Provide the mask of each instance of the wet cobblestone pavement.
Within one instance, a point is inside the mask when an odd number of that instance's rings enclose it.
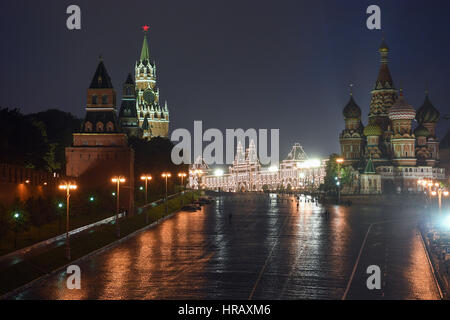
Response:
[[[302,198],[298,205],[293,197],[271,197],[261,194],[221,195],[197,212],[180,212],[155,227],[143,232],[119,245],[81,262],[81,290],[67,290],[65,270],[34,284],[14,297],[20,299],[341,299],[345,293],[347,299],[438,299],[439,295],[420,239],[415,228],[420,209],[413,206],[361,205],[328,207],[330,217],[323,215],[324,207]],[[373,264],[381,266],[382,290],[368,290],[366,286],[367,275],[366,267]],[[367,239],[356,268],[356,262],[367,233]],[[371,223],[386,221],[373,226],[366,234]]]

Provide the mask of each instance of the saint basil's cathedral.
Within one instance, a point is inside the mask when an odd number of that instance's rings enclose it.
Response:
[[[383,39],[379,49],[381,64],[374,88],[371,92],[370,109],[368,117],[368,124],[364,127],[361,120],[361,110],[355,101],[351,93],[349,101],[342,111],[345,121],[345,127],[340,136],[341,154],[344,159],[344,166],[350,167],[355,182],[344,191],[348,193],[414,192],[418,191],[417,179],[445,179],[445,170],[439,167],[439,143],[435,129],[440,116],[439,112],[431,102],[427,91],[423,104],[417,111],[408,103],[402,90],[397,90],[394,85],[388,65],[388,47]],[[417,126],[413,128],[413,120],[417,120]]]

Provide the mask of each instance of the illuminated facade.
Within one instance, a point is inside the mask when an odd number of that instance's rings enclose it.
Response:
[[[378,50],[381,57],[381,64],[374,88],[371,92],[370,107],[367,126],[363,126],[361,119],[361,110],[355,101],[352,94],[349,101],[343,110],[345,122],[345,127],[340,136],[341,154],[345,161],[343,166],[350,166],[360,178],[359,172],[364,173],[370,159],[374,168],[375,174],[380,174],[382,189],[387,192],[414,192],[418,190],[417,180],[426,178],[433,179],[445,179],[445,170],[438,167],[439,161],[439,143],[435,133],[436,124],[439,119],[439,112],[431,103],[427,92],[422,106],[416,111],[406,100],[402,90],[397,90],[392,79],[388,65],[388,54],[389,50],[384,40]],[[358,193],[367,192],[367,187],[361,180],[345,191],[349,193]],[[413,131],[412,124],[415,118],[418,124]],[[375,189],[367,193],[378,193]]]
[[[309,159],[300,144],[296,143],[292,148],[286,159],[277,167],[263,168],[260,163],[257,157],[257,151],[254,142],[250,141],[249,147],[245,151],[239,142],[234,162],[229,168],[228,173],[224,174],[220,169],[213,171],[209,168],[199,159],[190,167],[190,187],[195,189],[199,188],[229,192],[263,191],[266,190],[310,190],[317,189],[324,180],[325,174],[325,168],[327,160],[313,160]]]
[[[119,121],[121,126],[129,135],[142,137],[148,139],[155,137],[168,137],[169,125],[169,112],[166,100],[163,107],[160,103],[160,94],[156,79],[156,65],[155,61],[151,61],[147,37],[148,26],[144,26],[144,39],[139,60],[135,63],[135,84],[130,74],[124,85],[124,91],[121,108],[119,115]]]
[[[128,139],[127,134],[123,132],[118,123],[116,115],[116,94],[110,78],[102,60],[100,60],[90,86],[87,91],[87,100],[86,113],[80,133],[73,133],[73,145],[65,149],[66,161],[66,175],[77,179],[84,190],[111,188],[111,177],[118,175],[124,176],[127,180],[120,198],[120,204],[131,213],[133,212],[134,196],[134,150],[128,146]]]

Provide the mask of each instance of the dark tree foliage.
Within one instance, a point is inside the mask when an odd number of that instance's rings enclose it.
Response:
[[[24,231],[28,229],[30,225],[29,213],[26,208],[25,204],[18,199],[16,199],[13,204],[9,208],[7,214],[8,224],[14,232],[20,232]]]
[[[326,166],[326,175],[324,179],[324,183],[320,186],[320,190],[328,192],[331,191],[336,191],[337,189],[335,177],[337,177],[337,174],[338,166],[335,160],[340,156],[336,154],[331,154],[329,158],[329,160]]]
[[[165,182],[161,175],[164,172],[169,172],[173,175],[168,181],[168,186],[169,192],[175,192],[175,186],[180,185],[180,179],[177,175],[182,171],[188,173],[188,165],[175,165],[171,160],[171,152],[174,145],[168,138],[155,137],[149,141],[133,137],[129,137],[130,146],[135,150],[135,177],[136,185],[141,185],[140,176],[143,174],[151,174],[153,178],[151,182],[152,191],[162,195],[165,187]],[[183,182],[187,182],[187,178],[185,178]]]
[[[33,226],[39,227],[54,220],[57,217],[56,206],[52,206],[52,199],[45,199],[41,197],[33,198],[33,197],[26,200],[24,205],[25,209],[29,214],[30,222]]]
[[[50,110],[28,115],[24,115],[17,109],[6,109],[0,109],[0,162],[49,171],[63,171],[65,164],[65,147],[70,146],[72,142],[72,132],[80,130],[81,121],[69,113],[56,110]]]
[[[54,109],[49,109],[49,110],[26,116],[36,121],[44,123],[46,132],[47,141],[50,146],[52,155],[57,168],[53,168],[55,171],[64,170],[65,166],[65,148],[72,145],[72,134],[79,131],[81,126],[82,121],[74,116],[70,113],[61,111]]]
[[[0,162],[18,165],[40,169],[46,169],[46,162],[44,159],[50,149],[46,141],[46,138],[42,135],[42,131],[38,124],[25,117],[16,109],[0,109]]]
[[[8,214],[8,210],[4,205],[0,203],[0,249],[1,247],[1,243],[2,239],[6,236],[11,227],[10,224],[11,221],[10,220]]]

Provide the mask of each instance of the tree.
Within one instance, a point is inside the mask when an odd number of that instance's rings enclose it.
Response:
[[[65,148],[71,145],[72,141],[72,133],[79,130],[82,122],[69,113],[56,110],[50,110],[28,115],[24,115],[17,109],[0,108],[0,162],[8,163],[33,168],[46,170],[51,172],[56,171],[61,171],[65,165]]]
[[[27,117],[36,121],[43,123],[45,126],[46,137],[49,149],[45,156],[47,167],[49,171],[62,171],[65,167],[65,148],[71,146],[73,138],[72,137],[73,132],[78,132],[81,127],[82,120],[69,113],[54,109],[50,109],[48,110],[28,115]]]
[[[340,156],[334,153],[329,156],[329,161],[327,162],[326,169],[326,174],[324,179],[324,183],[320,186],[320,190],[323,191],[327,192],[332,191],[336,191],[336,179],[335,179],[338,175],[338,164],[336,163],[336,159]]]
[[[11,110],[7,109],[0,109],[0,161],[6,163],[10,163],[38,169],[45,169],[46,165],[44,157],[49,150],[46,140],[42,133],[42,127],[39,123],[31,121],[25,117],[16,109]]]
[[[10,219],[8,219],[8,211],[6,207],[4,205],[0,204],[0,247],[1,249],[2,239],[5,238],[11,228],[10,223]]]
[[[8,214],[9,225],[14,233],[14,248],[18,247],[17,246],[17,237],[20,232],[27,230],[28,226],[29,219],[28,212],[26,211],[24,203],[22,203],[17,198],[10,208]]]
[[[164,194],[165,184],[164,180],[161,177],[161,173],[167,171],[172,173],[172,177],[168,181],[168,187],[171,193],[175,190],[174,186],[180,183],[177,173],[181,171],[186,172],[189,170],[188,165],[175,165],[171,160],[171,153],[174,145],[168,138],[156,137],[148,141],[148,140],[133,137],[129,137],[129,145],[135,150],[135,181],[141,181],[139,177],[143,174],[151,174],[153,177],[150,184],[151,192],[151,196],[160,195]]]

